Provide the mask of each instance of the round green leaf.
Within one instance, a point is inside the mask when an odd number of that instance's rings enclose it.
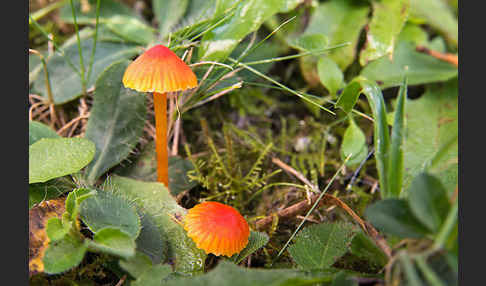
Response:
[[[344,134],[342,143],[341,148],[341,156],[343,160],[352,154],[346,165],[350,166],[358,164],[366,158],[368,152],[365,135],[362,131],[356,124],[353,120],[350,120],[350,125],[346,130]]]
[[[135,253],[135,242],[131,236],[127,233],[118,229],[112,228],[105,228],[98,231],[94,236],[94,242],[90,242],[90,246],[100,251],[119,256],[126,258],[132,257]]]
[[[130,237],[134,239],[139,235],[141,227],[140,219],[134,206],[120,196],[108,191],[98,191],[97,194],[86,199],[80,204],[80,217],[92,232],[96,233],[103,229],[108,227],[118,229],[123,231],[130,235]]]
[[[51,241],[47,249],[43,258],[44,268],[44,272],[51,274],[55,274],[63,272],[68,270],[78,265],[82,260],[87,249],[87,244],[69,235],[65,235],[63,239],[56,241]]]
[[[321,82],[328,90],[332,95],[335,95],[339,89],[344,85],[344,79],[343,74],[341,70],[337,64],[331,59],[324,56],[319,59],[317,64],[318,74]]]
[[[92,160],[95,152],[95,146],[90,140],[82,138],[44,138],[29,146],[29,184],[41,182],[45,182],[49,180],[78,172]]]

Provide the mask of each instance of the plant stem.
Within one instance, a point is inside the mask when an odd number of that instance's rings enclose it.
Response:
[[[167,138],[167,94],[154,92],[153,95],[154,110],[155,114],[155,118],[156,140],[155,138],[157,161],[157,181],[163,183],[168,189],[168,161]]]
[[[97,0],[96,13],[96,17],[95,28],[93,46],[89,64],[88,71],[87,80],[88,82],[91,76],[93,63],[94,63],[94,58],[96,50],[97,41],[98,37],[98,28],[99,20],[100,8],[100,4],[101,0]]]
[[[84,94],[86,94],[86,85],[85,70],[83,58],[82,53],[81,42],[79,34],[78,24],[77,23],[75,10],[74,5],[72,0],[70,0],[70,2],[72,13],[75,31],[77,42],[78,50],[80,65],[81,76],[82,92]]]

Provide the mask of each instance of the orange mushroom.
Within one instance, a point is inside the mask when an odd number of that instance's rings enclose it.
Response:
[[[238,211],[232,207],[218,202],[203,202],[190,209],[184,219],[184,228],[187,232],[188,236],[195,242],[197,247],[204,250],[207,254],[211,253],[218,256],[225,255],[229,257],[236,253],[238,253],[247,245],[250,232],[248,224]]]
[[[162,45],[157,45],[147,50],[128,66],[124,74],[122,81],[125,87],[133,89],[142,92],[153,92],[153,97],[156,126],[157,180],[168,186],[168,161],[167,138],[167,93],[189,89],[197,86],[197,78],[190,68],[173,52],[168,48]]]

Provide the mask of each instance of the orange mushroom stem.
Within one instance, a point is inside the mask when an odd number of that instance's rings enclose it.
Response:
[[[161,182],[168,186],[168,155],[167,144],[168,146],[167,137],[167,93],[159,93],[153,92],[153,97],[155,118],[156,140],[157,171],[157,181]]]
[[[197,86],[197,78],[190,68],[173,52],[163,45],[156,45],[146,51],[128,66],[122,80],[124,86],[142,92],[153,92],[153,97],[156,126],[156,134],[157,172],[157,181],[164,183],[168,187],[169,180],[168,175],[167,120],[167,93],[189,89]]]

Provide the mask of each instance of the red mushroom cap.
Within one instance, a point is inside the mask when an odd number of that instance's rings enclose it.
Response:
[[[248,224],[238,211],[232,207],[218,202],[203,202],[190,209],[184,219],[184,228],[187,232],[189,237],[195,242],[197,247],[204,250],[207,254],[212,253],[217,256],[221,255],[225,255],[229,257],[236,253],[238,253],[247,245],[250,232]]]
[[[125,87],[144,92],[154,92],[161,93],[177,91],[189,89],[197,86],[197,79],[195,75],[192,71],[176,54],[166,47],[162,45],[157,45],[147,50],[128,66],[124,74],[122,81]]]

